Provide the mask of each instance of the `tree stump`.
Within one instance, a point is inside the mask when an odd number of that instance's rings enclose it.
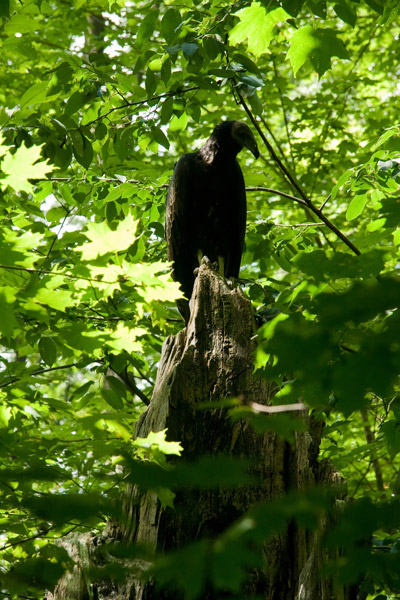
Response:
[[[232,422],[223,408],[198,409],[202,405],[233,397],[241,397],[244,403],[270,404],[275,386],[253,372],[253,359],[255,348],[253,311],[250,303],[239,288],[233,289],[204,262],[199,269],[191,301],[191,315],[188,325],[175,336],[168,337],[164,342],[157,378],[151,403],[137,423],[136,437],[145,437],[152,431],[168,430],[168,440],[182,442],[185,459],[194,459],[207,454],[241,457],[251,460],[251,470],[259,482],[258,486],[199,491],[181,491],[175,498],[174,509],[163,509],[154,492],[140,493],[135,485],[129,488],[124,499],[124,510],[128,519],[122,528],[111,525],[106,530],[107,539],[120,539],[126,544],[143,544],[158,552],[179,549],[196,540],[216,537],[247,510],[258,503],[278,498],[294,490],[302,490],[319,483],[325,483],[331,479],[332,469],[321,469],[317,459],[322,425],[301,413],[308,425],[307,431],[296,432],[294,445],[283,441],[274,432],[260,435],[245,421]],[[219,598],[261,598],[268,600],[350,600],[347,590],[336,589],[332,581],[320,580],[317,573],[323,561],[319,541],[320,533],[311,534],[290,525],[284,534],[277,535],[263,546],[263,566],[250,574],[246,588],[237,596],[206,590],[201,600],[213,600]],[[110,600],[178,600],[180,595],[167,590],[157,591],[152,582],[144,582],[138,577],[119,585],[95,584],[95,597]],[[53,600],[72,600],[56,589]],[[137,571],[146,569],[147,563],[135,560]]]

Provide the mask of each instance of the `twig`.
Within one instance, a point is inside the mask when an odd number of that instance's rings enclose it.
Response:
[[[145,100],[134,102],[126,102],[126,103],[116,107],[114,107],[107,112],[101,115],[95,119],[85,124],[85,128],[108,116],[112,113],[117,110],[121,110],[125,108],[136,106],[140,106],[155,101],[170,97],[176,96],[196,90],[197,92],[200,88],[198,86],[194,86],[186,89],[180,89],[176,91],[167,92],[151,98],[148,98]]]
[[[319,226],[325,226],[325,223],[320,222],[310,222],[312,223],[308,223],[286,224],[280,224],[274,223],[272,224],[276,227],[285,227],[298,228],[296,227],[303,228]]]
[[[11,542],[7,544],[0,548],[0,551],[4,551],[5,549],[19,545],[35,539],[43,538],[52,530],[57,526],[53,525],[36,534],[21,540],[16,540],[15,542]],[[59,539],[60,537],[64,537],[68,535],[73,531],[79,527],[79,524],[76,524],[69,530],[64,534],[60,536],[47,538],[45,539]]]
[[[109,366],[110,371],[111,371],[115,374],[116,378],[120,379],[131,393],[133,395],[137,395],[147,407],[150,403],[150,400],[143,391],[138,388],[135,382],[134,377],[130,375],[127,371],[125,372],[119,372]]]
[[[0,551],[3,551],[9,548],[17,546],[25,543],[32,540],[40,538],[47,534],[50,531],[55,528],[55,525],[53,525],[39,532],[34,535],[28,537],[21,540],[19,539],[13,542],[8,543],[1,547]]]
[[[294,411],[299,411],[308,410],[308,408],[305,404],[301,403],[296,403],[284,405],[268,406],[253,402],[251,402],[249,406],[256,412],[261,412],[271,414]]]
[[[327,197],[322,204],[320,208],[321,212],[323,210],[326,204],[331,198],[331,192]]]
[[[322,221],[348,246],[357,256],[361,256],[361,251],[350,241],[344,233],[340,230],[325,216],[323,212],[319,209],[309,200],[308,207],[313,212],[320,218],[321,222]]]
[[[78,363],[73,363],[65,365],[64,365],[42,369],[29,373],[29,376],[32,376],[41,374],[57,370],[66,369],[76,367],[78,366]],[[0,388],[7,387],[5,386],[11,385],[21,380],[23,378],[19,377],[16,377],[18,378],[13,378],[6,382],[0,384]]]
[[[297,197],[275,189],[269,188],[267,187],[257,186],[255,187],[250,187],[246,188],[246,191],[262,191],[274,194],[279,195],[288,199],[293,200],[303,205],[307,206],[307,203],[302,199]]]
[[[46,270],[37,269],[26,267],[22,267],[14,265],[0,265],[0,269],[15,270],[30,273],[45,274],[54,276],[61,275],[73,280],[83,280],[91,282],[106,284],[114,284],[116,281],[106,281],[101,279],[95,278],[91,278],[80,276],[74,276],[70,274],[65,272]]]

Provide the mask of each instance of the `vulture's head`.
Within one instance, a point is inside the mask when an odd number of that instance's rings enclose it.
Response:
[[[210,163],[218,157],[225,157],[234,158],[244,148],[248,148],[257,159],[259,154],[257,143],[251,130],[245,123],[238,121],[224,121],[216,126],[206,144],[199,150],[202,157],[206,162]]]
[[[259,152],[258,148],[257,143],[253,134],[249,127],[245,123],[238,121],[231,121],[231,135],[234,141],[238,143],[241,148],[245,147],[251,151],[255,158],[259,158]]]

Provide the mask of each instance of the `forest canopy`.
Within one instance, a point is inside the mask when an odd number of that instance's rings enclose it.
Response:
[[[184,326],[174,303],[183,295],[169,274],[164,231],[166,189],[179,155],[198,150],[221,120],[244,121],[255,134],[261,155],[256,162],[249,152],[239,155],[247,190],[247,230],[239,280],[260,324],[255,368],[280,386],[275,404],[303,402],[326,423],[320,457],[330,459],[346,480],[349,506],[331,540],[341,540],[345,559],[330,567],[343,583],[362,583],[366,599],[400,598],[400,480],[399,311],[400,185],[399,64],[400,7],[397,0],[278,0],[228,2],[224,0],[146,2],[123,0],[4,0],[0,6],[1,73],[0,78],[0,369],[1,517],[0,598],[42,598],[45,589],[51,589],[72,561],[57,541],[73,531],[101,531],[107,519],[115,516],[130,456],[165,468],[168,455],[180,455],[180,440],[167,440],[166,432],[156,432],[148,439],[132,439],[134,424],[150,400],[163,340]],[[306,522],[312,498],[290,498],[270,510]],[[277,434],[291,440],[294,423],[283,416],[276,423]],[[173,506],[173,495],[166,478],[159,490],[162,505]],[[195,598],[189,569],[181,586],[188,598]],[[170,560],[170,578],[181,567]]]

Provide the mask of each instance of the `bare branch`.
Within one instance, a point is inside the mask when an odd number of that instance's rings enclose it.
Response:
[[[283,405],[269,406],[264,405],[257,403],[253,402],[248,405],[256,412],[261,413],[273,414],[285,412],[297,411],[301,411],[308,410],[308,408],[305,404],[301,403],[296,403]]]
[[[79,365],[76,363],[69,363],[71,364],[56,366],[57,367],[52,367],[41,369],[36,370],[38,371],[30,372],[28,376],[32,376],[41,374],[53,371],[71,368],[77,367]],[[21,380],[21,376],[16,378],[12,378],[8,381],[1,384],[0,383],[0,388],[7,387],[5,386],[11,385]],[[92,361],[95,362],[97,361]]]
[[[141,106],[150,102],[156,101],[165,98],[177,96],[187,93],[191,91],[197,91],[200,89],[197,85],[189,88],[184,89],[180,89],[176,91],[168,92],[149,98],[145,100],[134,102],[126,102],[120,106],[114,107],[107,112],[101,115],[95,119],[85,124],[86,127],[91,125],[104,118],[108,117],[112,113],[118,110],[123,110],[121,109],[137,106]]]
[[[289,224],[282,224],[274,223],[272,224],[276,227],[285,227],[298,228],[302,228],[326,226],[325,223],[320,222],[313,222],[309,223],[301,223],[293,224],[287,223]]]
[[[262,191],[281,196],[291,200],[293,200],[303,205],[308,206],[306,202],[302,199],[297,197],[278,190],[266,187],[258,186],[254,187],[250,187],[246,188],[246,191]]]
[[[25,272],[30,273],[28,274],[36,273],[41,275],[44,274],[55,276],[60,275],[72,280],[83,280],[97,283],[108,284],[112,284],[116,281],[107,281],[102,279],[96,278],[91,278],[80,276],[75,276],[65,272],[60,271],[56,271],[37,269],[27,267],[23,267],[14,265],[0,265],[0,269],[13,270]],[[122,279],[126,279],[123,276]]]

